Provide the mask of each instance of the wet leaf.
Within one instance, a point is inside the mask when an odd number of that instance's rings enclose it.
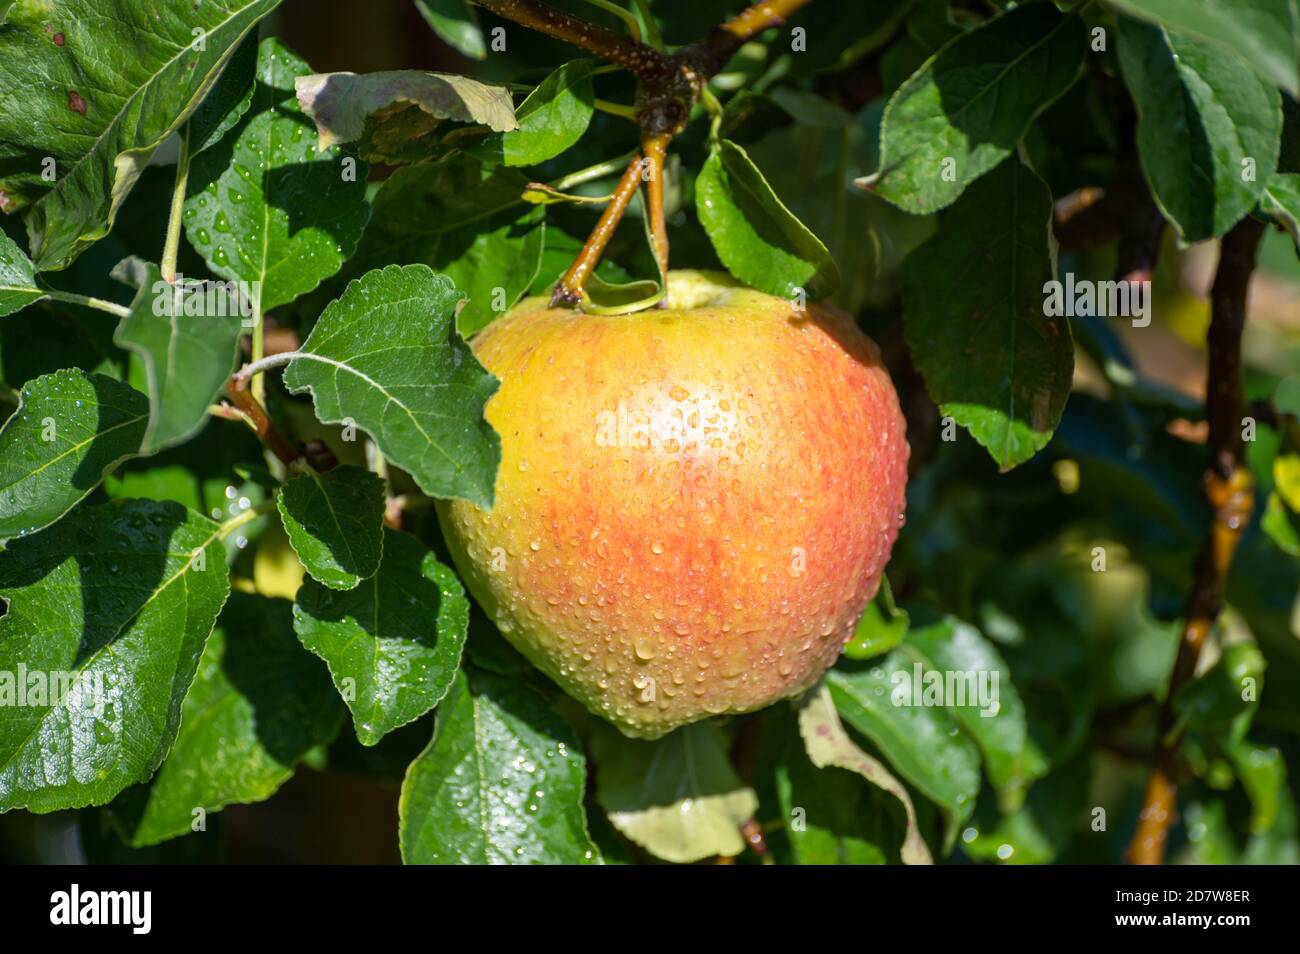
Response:
[[[720,259],[737,279],[755,288],[778,296],[794,298],[802,291],[812,298],[821,298],[834,292],[839,283],[839,272],[824,244],[788,210],[741,147],[723,139],[708,157],[695,185],[697,213]]]
[[[348,591],[333,590],[307,579],[299,590],[294,609],[294,628],[305,647],[325,660],[337,688],[352,713],[357,736],[363,745],[374,745],[389,732],[424,715],[444,698],[458,669],[468,627],[469,605],[457,576],[414,537],[385,528],[383,558],[377,573]]]
[[[303,649],[293,635],[290,602],[234,592],[218,619],[182,707],[180,729],[169,755],[149,785],[123,793],[113,804],[112,811],[129,844],[138,848],[190,833],[194,824],[230,804],[246,804],[267,799],[292,776],[297,764],[315,747],[329,742],[338,731],[344,713],[323,665]]]
[[[483,416],[484,406],[497,387],[497,381],[485,370],[453,328],[454,312],[461,295],[451,281],[422,265],[378,269],[349,284],[344,294],[325,309],[300,351],[305,355],[289,364],[283,379],[291,393],[311,392],[318,417],[325,423],[353,422],[371,435],[385,457],[408,472],[427,495],[460,498],[484,507],[491,507],[501,441]]]
[[[929,849],[919,829],[914,806],[906,789],[883,764],[862,750],[853,740],[841,722],[832,691],[823,685],[809,693],[799,704],[799,725],[809,759],[817,768],[839,768],[854,772],[900,801],[907,815],[907,831],[901,850],[901,859],[906,864],[932,864],[933,860]]]
[[[1027,3],[955,38],[924,64],[890,97],[881,122],[880,171],[869,181],[872,191],[911,214],[925,214],[937,211],[953,203],[972,183],[1008,158],[1033,120],[1071,87],[1079,76],[1088,47],[1085,26],[1079,17],[1062,15],[1050,4]]]
[[[259,46],[255,89],[248,110],[226,137],[194,158],[184,220],[187,238],[217,276],[243,283],[243,294],[254,300],[262,313],[288,303],[336,273],[355,248],[369,215],[365,197],[366,165],[332,147],[318,153],[308,118],[299,110],[294,91],[295,79],[310,74],[310,67],[276,39],[267,38]]]
[[[585,760],[572,729],[557,716],[539,693],[522,680],[478,672],[470,677],[461,672],[438,710],[433,739],[407,771],[399,807],[399,836],[403,860],[409,864],[599,864],[600,857],[588,834],[582,804],[586,781]]]
[[[23,207],[37,270],[64,269],[91,244],[107,234],[122,203],[156,149],[190,116],[242,39],[276,6],[279,0],[210,0],[201,4],[158,4],[149,0],[61,0],[55,20],[61,42],[52,41],[52,7],[28,2],[11,8],[0,34],[0,90],[22,90],[21,95],[7,97],[0,115],[0,188],[15,206]],[[32,130],[41,130],[41,155],[54,160],[54,180],[42,176],[43,164],[30,162]]]
[[[182,706],[207,639],[230,587],[217,524],[170,502],[128,501],[99,507],[82,507],[50,529],[0,550],[0,593],[10,604],[0,621],[0,673],[41,674],[36,681],[62,684],[42,701],[6,705],[0,725],[0,809],[26,808],[37,813],[108,802],[127,786],[147,780],[162,762],[176,737]]]
[[[36,531],[59,519],[100,484],[106,474],[123,461],[137,454],[147,426],[149,410],[146,397],[131,387],[102,375],[70,369],[37,378],[27,383],[20,393],[20,406],[0,430],[0,541]]]
[[[278,508],[291,544],[308,572],[318,581],[333,589],[348,590],[375,573],[379,566],[382,552],[385,503],[384,483],[379,477],[360,467],[344,465],[322,474],[313,472],[296,476],[283,486],[278,497]]]
[[[1056,276],[1053,249],[1050,244],[1051,196],[1045,184],[1016,157],[972,186],[943,220],[940,231],[906,258],[901,274],[905,333],[909,350],[942,414],[968,429],[1004,471],[1028,460],[1051,439],[1069,395],[1073,373],[1073,348],[1067,319],[1046,315],[1046,284]]]

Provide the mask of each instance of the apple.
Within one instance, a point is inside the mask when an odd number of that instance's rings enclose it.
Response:
[[[503,441],[493,509],[458,501],[441,501],[438,515],[454,559],[473,596],[514,646],[576,699],[632,737],[651,738],[713,714],[749,712],[808,689],[836,659],[878,584],[903,519],[909,449],[898,399],[875,345],[842,313],[763,294],[716,273],[674,270],[668,277],[667,307],[614,317],[550,308],[545,298],[528,298],[480,332],[471,343],[478,358],[501,382],[485,413]]]

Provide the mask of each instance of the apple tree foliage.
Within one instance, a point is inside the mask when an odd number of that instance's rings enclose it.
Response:
[[[275,810],[282,786],[368,786],[393,818],[385,850],[409,863],[635,863],[723,858],[796,864],[1118,861],[1134,828],[1161,707],[1177,717],[1185,774],[1170,850],[1203,862],[1300,861],[1300,603],[1300,342],[1296,324],[1247,350],[1247,396],[1270,406],[1245,444],[1257,494],[1201,669],[1166,699],[1197,547],[1212,516],[1201,495],[1203,402],[1147,376],[1136,356],[1177,307],[1177,263],[1251,218],[1267,223],[1266,262],[1292,284],[1300,279],[1300,11],[1295,0],[815,0],[742,46],[717,74],[669,153],[665,198],[673,267],[719,268],[770,294],[823,299],[852,314],[881,344],[908,414],[913,460],[907,519],[882,589],[838,663],[808,696],[750,715],[700,722],[653,742],[628,740],[566,698],[503,640],[456,579],[432,514],[433,497],[491,505],[501,443],[482,413],[496,386],[465,341],[525,295],[548,292],[575,256],[637,139],[629,74],[458,0],[417,0],[407,12],[449,69],[319,73],[287,43],[279,0],[11,0],[0,4],[0,856],[43,814],[71,808],[91,861],[226,857],[225,814]],[[1152,325],[1045,311],[1045,286],[1057,278],[1109,279],[1131,231],[1124,222],[1101,242],[1073,241],[1063,213],[1080,195],[1137,188],[1165,233]],[[570,1],[564,9],[670,49],[698,40],[745,5],[727,0]],[[656,300],[662,283],[635,200],[589,285],[589,308],[619,310]],[[947,672],[996,678],[996,703],[897,705],[899,682]],[[231,375],[249,360],[289,351],[251,390],[269,414],[270,433],[232,397]],[[328,836],[346,844],[363,808],[339,796]]]

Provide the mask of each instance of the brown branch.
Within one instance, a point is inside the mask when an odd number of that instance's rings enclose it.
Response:
[[[1241,341],[1247,314],[1248,287],[1265,226],[1247,217],[1224,236],[1211,296],[1212,320],[1207,334],[1208,356],[1206,410],[1209,428],[1205,491],[1214,515],[1197,562],[1193,587],[1188,600],[1181,640],[1160,716],[1160,737],[1139,820],[1127,856],[1135,864],[1161,864],[1169,829],[1174,817],[1179,770],[1181,734],[1177,729],[1171,702],[1179,689],[1193,677],[1202,648],[1221,611],[1227,579],[1239,539],[1253,511],[1253,478],[1243,463],[1242,420],[1247,410],[1242,381]]]
[[[705,57],[704,61],[705,73],[710,76],[720,71],[743,44],[767,28],[779,25],[811,0],[766,0],[753,5],[714,29],[701,46]]]
[[[642,157],[638,155],[633,157],[613,193],[610,200],[580,252],[553,291],[551,302],[552,306],[563,304],[573,306],[580,302],[585,284],[598,263],[641,180],[642,172]]]
[[[302,455],[273,423],[262,406],[247,389],[247,381],[233,378],[226,385],[226,395],[252,426],[259,439],[286,465],[290,465]]]
[[[1123,282],[1151,282],[1158,259],[1161,241],[1166,223],[1150,192],[1145,180],[1141,180],[1133,189],[1133,200],[1120,226],[1116,271],[1116,280]]]
[[[651,47],[536,0],[470,0],[475,4],[503,18],[525,27],[563,41],[622,66],[639,77],[646,78],[662,77],[669,69],[669,58]]]
[[[771,864],[773,861],[766,843],[765,835],[761,824],[756,817],[751,817],[741,827],[742,836],[747,844],[764,864]]]

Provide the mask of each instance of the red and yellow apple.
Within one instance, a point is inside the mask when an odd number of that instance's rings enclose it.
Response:
[[[807,689],[835,660],[880,581],[903,516],[908,448],[897,397],[874,344],[838,312],[762,294],[715,273],[671,272],[667,308],[605,317],[549,307],[543,298],[528,298],[476,335],[472,349],[502,383],[485,410],[503,445],[492,510],[457,501],[439,503],[439,516],[453,556],[472,594],[511,643],[576,699],[632,737],[652,738],[712,714],[748,712]]]

